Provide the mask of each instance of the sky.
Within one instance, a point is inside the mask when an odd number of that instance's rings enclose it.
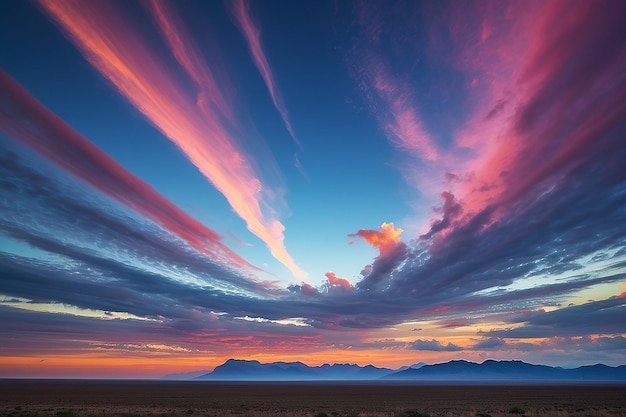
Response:
[[[618,0],[580,1],[272,1],[268,0],[188,1],[14,0],[2,3],[0,31],[0,377],[91,378],[156,378],[165,374],[210,370],[228,358],[374,365],[394,368],[419,362],[514,360],[569,367],[600,363],[626,365],[626,3]]]

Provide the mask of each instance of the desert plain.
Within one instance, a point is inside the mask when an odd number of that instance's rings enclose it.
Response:
[[[465,385],[399,383],[275,382],[271,383],[124,381],[104,381],[0,380],[0,417],[106,417],[110,416],[129,417],[149,416],[162,417],[216,417],[220,416],[247,417],[277,416],[310,417],[538,417],[626,417],[626,385],[550,385],[511,384]]]

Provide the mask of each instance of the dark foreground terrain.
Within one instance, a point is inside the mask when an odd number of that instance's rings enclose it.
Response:
[[[626,385],[522,385],[460,386],[392,383],[345,383],[232,383],[198,382],[78,381],[0,381],[0,416],[81,417],[115,416],[124,417],[153,416],[161,417],[250,416],[367,417],[456,417],[626,417]]]

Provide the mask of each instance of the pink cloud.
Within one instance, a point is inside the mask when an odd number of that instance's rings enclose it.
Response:
[[[367,70],[371,75],[372,87],[388,112],[388,116],[379,116],[385,132],[390,141],[396,145],[399,149],[410,152],[415,156],[430,161],[439,159],[439,151],[436,144],[426,130],[418,114],[412,99],[411,89],[409,85],[398,85],[387,73],[385,69],[385,63],[381,60],[368,63]]]
[[[160,225],[189,243],[192,247],[214,259],[231,266],[251,268],[252,266],[221,243],[219,235],[183,211],[159,193],[147,183],[132,174],[99,148],[77,132],[41,104],[7,74],[0,69],[0,84],[7,100],[0,110],[0,128],[15,140],[27,146],[59,167],[77,177],[118,202]]]
[[[196,85],[199,90],[197,94],[197,104],[210,118],[212,113],[218,113],[233,124],[235,120],[229,98],[229,91],[224,91],[227,81],[225,76],[216,74],[215,64],[210,69],[204,56],[180,19],[173,7],[169,6],[167,2],[159,0],[151,0],[146,6],[153,16],[164,38],[176,59]]]
[[[443,145],[435,132],[424,127],[422,114],[428,104],[415,98],[413,83],[407,83],[410,73],[399,67],[389,70],[391,62],[379,47],[395,34],[390,22],[406,31],[403,43],[393,45],[396,50],[417,53],[406,41],[419,38],[419,30],[408,10],[401,17],[367,3],[359,4],[357,18],[365,41],[356,44],[354,71],[361,90],[370,102],[390,142],[419,159],[405,164],[401,169],[406,179],[427,199],[433,200],[445,186],[455,197],[465,216],[457,218],[460,225],[488,207],[495,207],[490,221],[494,222],[510,213],[524,198],[537,198],[551,189],[583,160],[585,152],[594,147],[598,150],[602,145],[596,138],[618,121],[625,102],[619,83],[625,60],[623,53],[615,54],[613,45],[621,38],[616,29],[624,6],[607,0],[605,7],[559,1],[502,3],[490,1],[437,9],[425,4],[430,19],[426,26],[428,41],[426,60],[434,65],[443,66],[467,80],[465,88],[467,110],[451,133],[451,143]]]
[[[306,295],[309,296],[317,296],[319,295],[319,291],[314,287],[310,284],[304,282],[301,286],[301,292]]]
[[[292,259],[284,244],[284,227],[279,220],[265,215],[260,207],[267,205],[263,198],[263,193],[272,193],[261,181],[258,174],[252,169],[253,164],[240,148],[236,139],[222,122],[221,115],[230,113],[230,109],[212,111],[216,105],[226,105],[220,100],[216,100],[211,106],[199,108],[196,99],[190,97],[164,62],[149,47],[149,43],[136,32],[124,16],[114,9],[110,3],[41,0],[40,4],[68,35],[71,41],[77,45],[90,63],[117,87],[121,93],[157,127],[160,131],[174,143],[200,171],[226,198],[233,209],[245,222],[250,231],[264,242],[273,256],[287,267],[298,278],[306,275]],[[174,47],[174,54],[194,76],[199,76],[192,47],[178,45],[181,39],[169,33],[175,25],[156,5],[155,11],[166,36]],[[205,75],[208,69],[203,67],[201,80],[207,91],[220,90],[219,86],[211,83],[211,77]]]
[[[525,44],[516,43],[515,35],[506,29],[494,37],[500,42],[490,46],[498,51],[494,64],[506,64],[497,80],[502,86],[489,90],[494,111],[500,102],[507,109],[484,121],[488,140],[486,146],[470,140],[461,133],[459,142],[478,150],[479,157],[465,164],[465,169],[473,174],[460,190],[461,199],[469,211],[477,211],[489,204],[496,204],[500,207],[493,219],[501,218],[522,198],[538,198],[560,183],[565,176],[589,157],[588,152],[602,151],[603,141],[598,139],[620,120],[626,105],[618,75],[626,69],[624,51],[617,55],[613,46],[617,40],[615,33],[620,13],[613,13],[610,7],[596,7],[589,4],[554,1],[538,7],[539,3],[517,4],[524,10],[517,10],[519,15],[528,17],[517,22],[517,32],[526,34]],[[470,125],[466,132],[473,130]],[[502,56],[512,57],[505,60]]]

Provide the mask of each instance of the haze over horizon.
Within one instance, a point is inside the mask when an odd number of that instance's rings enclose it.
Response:
[[[393,368],[420,362],[511,360],[565,367],[600,364],[626,365],[626,3],[619,0],[579,1],[291,1],[38,0],[4,2],[0,23],[0,377],[144,378],[210,369],[233,357],[264,362],[347,363]]]

